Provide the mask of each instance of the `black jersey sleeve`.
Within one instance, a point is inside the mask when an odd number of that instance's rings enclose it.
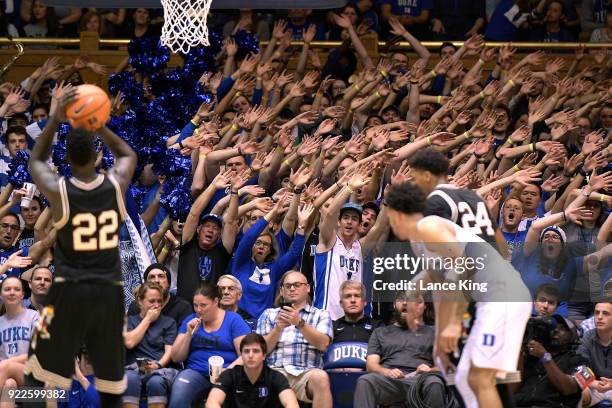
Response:
[[[437,195],[433,195],[428,197],[426,201],[424,215],[425,216],[435,215],[450,220],[452,216],[452,211],[448,204],[441,196]]]

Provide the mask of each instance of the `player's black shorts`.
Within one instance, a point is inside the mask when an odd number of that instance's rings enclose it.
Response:
[[[80,347],[85,343],[95,374],[95,385],[99,392],[115,394],[123,394],[127,384],[124,376],[125,352],[123,337],[124,317],[123,290],[122,286],[104,282],[60,282],[56,280],[51,287],[43,313],[31,341],[28,360],[26,366],[26,374],[32,374],[37,380],[66,389],[70,389],[75,363]]]

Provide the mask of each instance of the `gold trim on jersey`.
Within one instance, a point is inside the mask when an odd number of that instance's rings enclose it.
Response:
[[[96,389],[100,392],[111,394],[120,395],[124,393],[127,387],[127,378],[125,375],[122,379],[118,381],[105,380],[95,377],[94,376],[94,381]]]
[[[118,182],[115,178],[115,177],[109,174],[107,176],[108,178],[114,186],[116,191],[117,201],[118,206],[120,211],[121,221],[125,221],[126,215],[127,215],[127,211],[125,207],[125,203],[123,194],[120,186]]]
[[[65,182],[67,181],[62,176],[59,180],[59,188],[62,216],[59,220],[53,223],[54,228],[58,231],[65,226],[69,219],[70,210],[68,196]]]
[[[90,191],[93,190],[98,187],[102,184],[104,180],[104,176],[102,174],[98,174],[98,175],[93,181],[89,182],[84,182],[79,180],[74,177],[72,177],[69,179],[72,184],[76,187],[82,190]]]
[[[64,389],[70,389],[72,382],[72,378],[67,378],[60,375],[44,369],[40,364],[38,360],[36,355],[31,355],[27,361],[26,360],[25,371],[24,369],[25,374],[31,374],[38,380],[45,383],[50,387],[58,387]]]

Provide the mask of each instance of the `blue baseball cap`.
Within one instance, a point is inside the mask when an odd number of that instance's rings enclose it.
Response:
[[[355,211],[361,216],[363,212],[363,210],[362,206],[356,203],[352,202],[347,202],[349,203],[346,203],[341,207],[340,214],[341,215],[345,212],[350,210]]]
[[[210,213],[205,215],[200,219],[200,225],[209,220],[211,220],[215,222],[219,225],[220,228],[223,228],[223,220],[219,215]]]

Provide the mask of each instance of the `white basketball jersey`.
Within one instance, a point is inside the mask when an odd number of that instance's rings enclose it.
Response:
[[[315,296],[314,303],[315,307],[328,311],[333,321],[343,316],[344,312],[340,305],[340,299],[339,290],[342,283],[347,280],[351,280],[359,282],[363,282],[363,264],[362,249],[359,240],[355,240],[350,247],[346,247],[338,236],[330,251],[316,254],[314,279],[315,287]]]

